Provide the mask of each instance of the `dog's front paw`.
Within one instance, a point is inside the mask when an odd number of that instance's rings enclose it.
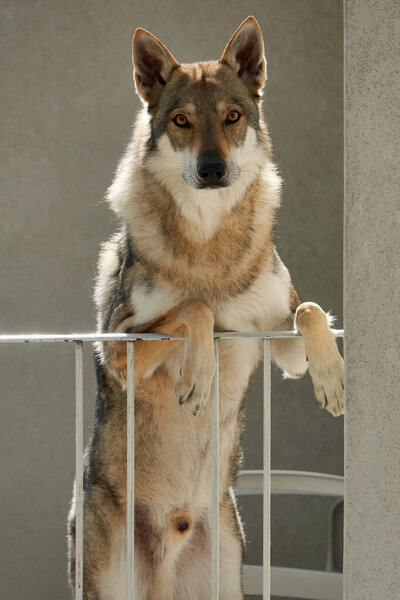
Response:
[[[215,371],[216,365],[214,354],[212,351],[206,360],[204,357],[200,362],[197,354],[193,361],[188,356],[175,387],[175,393],[179,401],[179,404],[183,406],[187,412],[195,416],[201,414],[210,396],[212,382]]]
[[[344,371],[343,360],[338,351],[336,351],[336,355],[333,360],[324,362],[314,362],[310,359],[309,372],[313,383],[315,395],[321,406],[330,412],[334,416],[339,416],[344,413]]]

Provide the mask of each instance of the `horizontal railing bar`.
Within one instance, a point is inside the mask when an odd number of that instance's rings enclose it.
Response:
[[[146,341],[159,340],[180,340],[183,338],[171,337],[166,335],[153,333],[136,333],[132,334],[116,333],[74,333],[70,334],[20,334],[0,335],[0,343],[12,343],[21,342],[26,343],[45,342],[79,342],[124,341],[133,341],[142,340]],[[258,339],[289,338],[301,337],[301,333],[294,331],[273,331],[271,332],[214,332],[214,339],[256,338]],[[341,329],[331,329],[332,333],[339,338],[344,336],[344,331]]]
[[[131,341],[144,340],[148,341],[155,340],[178,340],[183,338],[176,338],[165,335],[153,333],[126,334],[120,333],[101,334],[95,333],[86,333],[74,334],[34,334],[0,335],[0,343],[27,342],[75,342],[79,341],[86,342],[109,341]]]
[[[291,331],[282,331],[260,332],[214,332],[214,338],[221,339],[250,338],[266,339],[283,338],[289,338],[302,337],[300,332],[289,330]],[[331,331],[335,337],[344,337],[344,329],[331,329]]]

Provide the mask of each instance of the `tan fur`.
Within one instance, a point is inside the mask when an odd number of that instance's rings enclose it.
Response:
[[[148,331],[179,337],[183,340],[135,342],[135,597],[140,600],[204,600],[210,597],[210,512],[211,508],[210,393],[215,364],[212,330],[271,331],[298,328],[303,338],[272,341],[272,356],[288,377],[301,377],[309,367],[318,401],[335,416],[343,411],[342,363],[325,313],[315,303],[300,304],[288,272],[277,253],[273,235],[281,183],[272,159],[271,142],[260,111],[260,91],[266,77],[263,44],[258,24],[250,16],[235,33],[219,61],[180,66],[167,49],[153,36],[141,29],[134,36],[134,60],[136,88],[146,104],[137,121],[132,140],[118,168],[107,198],[121,221],[121,230],[102,246],[95,296],[99,331],[111,332]],[[125,550],[126,498],[126,344],[113,342],[98,346],[96,359],[98,396],[93,435],[86,454],[85,479],[85,600],[121,600],[125,598],[126,554]],[[251,375],[261,358],[260,342],[254,339],[219,340],[220,366],[220,600],[241,600],[242,529],[231,488],[241,456],[242,402]],[[205,185],[198,172],[199,161],[203,157],[217,156],[227,168],[219,184]],[[70,574],[74,579],[74,501],[69,522]],[[241,118],[232,125],[226,121],[229,110],[240,110]],[[173,120],[178,113],[187,118],[187,128],[180,128]]]

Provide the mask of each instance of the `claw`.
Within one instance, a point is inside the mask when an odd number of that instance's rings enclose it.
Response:
[[[179,404],[181,405],[186,401],[190,400],[194,392],[195,388],[195,384],[194,384],[191,390],[187,396],[182,395],[182,396],[179,397]]]

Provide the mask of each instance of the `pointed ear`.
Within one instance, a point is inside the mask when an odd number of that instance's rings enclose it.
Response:
[[[153,106],[157,103],[163,87],[173,71],[180,65],[173,56],[163,44],[157,38],[147,31],[139,27],[135,32],[133,39],[133,55],[132,53],[134,72],[134,77],[137,91],[142,98],[148,103]]]
[[[253,94],[257,96],[259,91],[264,84],[266,77],[266,61],[264,55],[264,45],[261,30],[257,21],[253,16],[249,16],[237,29],[229,41],[220,59],[220,61],[233,69]]]

